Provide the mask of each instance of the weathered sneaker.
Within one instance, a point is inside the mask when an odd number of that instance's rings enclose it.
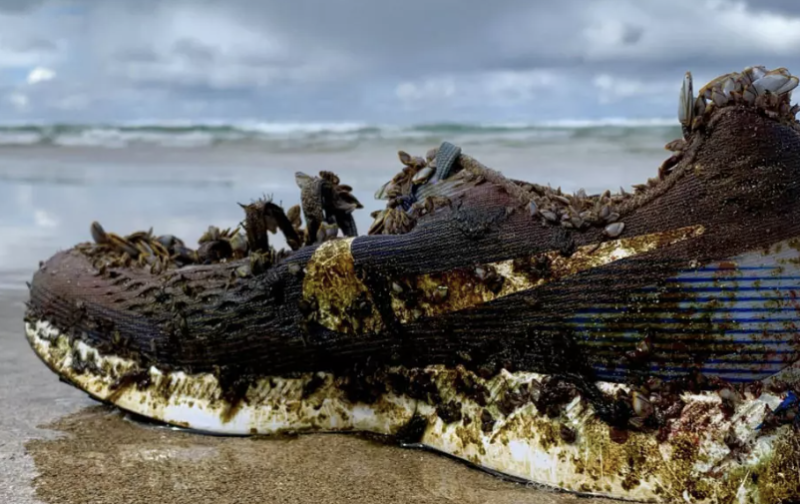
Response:
[[[98,399],[150,418],[203,431],[232,434],[326,431],[364,431],[395,436],[402,443],[439,450],[505,476],[580,493],[646,501],[735,502],[773,503],[800,498],[800,447],[794,429],[798,411],[796,363],[800,344],[800,128],[789,96],[799,80],[785,71],[753,67],[715,79],[694,96],[690,74],[684,80],[678,113],[685,137],[666,146],[674,152],[654,177],[630,193],[568,194],[545,186],[507,179],[446,143],[423,159],[399,153],[405,168],[375,195],[389,200],[365,236],[357,236],[352,212],[362,206],[334,174],[297,175],[303,204],[286,212],[268,200],[245,205],[244,233],[210,228],[195,251],[174,237],[138,233],[122,238],[92,224],[93,243],[83,243],[44,262],[32,281],[25,331],[34,350],[56,374]],[[278,252],[269,246],[268,233],[282,230],[292,250]]]

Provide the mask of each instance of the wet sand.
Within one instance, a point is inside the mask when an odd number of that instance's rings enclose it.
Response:
[[[54,438],[58,433],[38,429],[37,426],[54,420],[62,416],[94,404],[86,395],[60,382],[38,359],[29,348],[23,332],[24,297],[21,291],[14,292],[0,291],[0,385],[0,440],[0,503],[27,504],[35,502],[31,482],[36,473],[32,458],[25,454],[24,443],[34,437]]]
[[[101,405],[74,388],[59,381],[27,348],[22,329],[23,293],[1,293],[0,298],[0,346],[4,349],[0,362],[0,382],[7,385],[0,390],[0,457],[0,502],[12,504],[147,504],[342,503],[418,503],[568,504],[577,502],[608,503],[613,501],[586,499],[505,481],[444,456],[415,449],[405,449],[355,435],[324,434],[277,438],[240,438],[205,436],[137,422],[113,407]]]

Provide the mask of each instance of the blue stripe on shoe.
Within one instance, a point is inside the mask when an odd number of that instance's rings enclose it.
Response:
[[[636,301],[629,304],[614,302],[600,302],[576,309],[573,315],[563,322],[548,320],[535,326],[543,333],[569,330],[578,337],[578,344],[585,349],[599,378],[617,381],[633,374],[650,374],[667,380],[697,372],[735,382],[761,380],[775,374],[800,358],[800,251],[788,242],[763,251],[754,251],[719,263],[682,271],[658,285],[650,285],[637,289]],[[649,365],[643,370],[627,368],[621,354],[636,349],[647,335],[649,339]],[[616,367],[601,363],[603,359],[621,360]],[[625,282],[625,274],[621,273],[619,282]]]

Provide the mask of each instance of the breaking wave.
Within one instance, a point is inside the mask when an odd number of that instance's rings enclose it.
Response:
[[[384,142],[431,145],[446,140],[475,144],[486,143],[510,146],[563,141],[578,137],[585,140],[639,137],[662,137],[666,141],[673,140],[680,131],[675,120],[652,119],[648,120],[606,119],[595,121],[563,121],[529,124],[512,123],[501,124],[440,123],[405,126],[374,125],[359,123],[279,123],[257,122],[232,124],[218,123],[191,123],[63,124],[0,125],[0,147],[42,146],[123,148],[140,145],[183,148],[207,147],[225,144],[257,144],[275,150],[353,148],[367,142]]]

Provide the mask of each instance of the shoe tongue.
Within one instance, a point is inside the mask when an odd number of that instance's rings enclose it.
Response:
[[[462,192],[468,187],[469,183],[463,178],[451,174],[450,177],[442,180],[432,180],[424,184],[411,187],[409,196],[414,200],[419,201],[423,201],[429,197],[452,197]]]
[[[530,191],[523,189],[520,183],[507,178],[500,172],[489,168],[468,155],[460,154],[460,148],[456,151],[451,149],[451,153],[458,152],[458,158],[450,164],[447,177],[443,179],[433,179],[424,184],[412,187],[412,194],[419,202],[430,196],[452,197],[465,191],[474,186],[485,184],[502,187],[511,198],[511,204],[526,205],[533,195]],[[437,157],[437,173],[439,173],[438,161]]]

